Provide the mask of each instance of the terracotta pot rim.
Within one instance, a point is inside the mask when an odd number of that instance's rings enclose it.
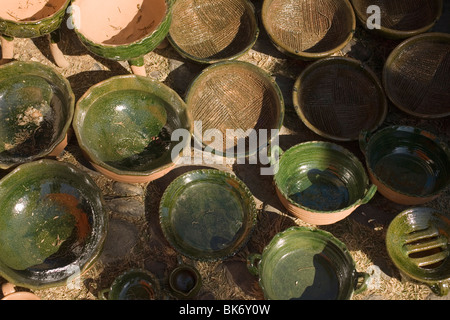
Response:
[[[70,4],[72,0],[65,0],[64,4],[61,7],[61,8],[56,11],[52,14],[41,19],[37,20],[26,20],[28,21],[13,20],[5,18],[0,18],[0,20],[2,20],[19,25],[34,25],[42,23],[44,21],[53,19],[55,16],[62,13],[62,11],[66,11],[67,8]]]

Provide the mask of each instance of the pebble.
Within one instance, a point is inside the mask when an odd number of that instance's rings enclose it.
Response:
[[[112,212],[120,215],[124,217],[129,217],[138,218],[145,217],[145,204],[138,200],[131,198],[116,198],[106,201],[108,207]]]
[[[99,259],[105,263],[111,263],[117,261],[126,257],[131,251],[133,247],[137,244],[139,231],[136,225],[120,219],[114,219],[114,218],[109,221],[109,226],[106,239],[103,247],[103,251]]]

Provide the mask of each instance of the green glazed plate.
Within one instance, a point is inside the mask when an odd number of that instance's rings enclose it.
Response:
[[[182,254],[193,259],[209,261],[223,259],[233,255],[247,243],[256,222],[257,217],[255,203],[252,195],[244,183],[231,174],[219,170],[209,169],[189,171],[176,179],[169,185],[162,198],[160,206],[160,221],[162,229],[166,238],[175,249]]]

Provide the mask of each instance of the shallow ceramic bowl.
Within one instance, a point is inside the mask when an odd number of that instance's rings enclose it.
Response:
[[[74,111],[75,98],[70,85],[68,81],[54,69],[36,62],[12,62],[0,67],[0,168],[5,169],[46,156],[59,154],[67,143],[67,132],[70,126]]]
[[[377,186],[380,193],[392,201],[407,205],[417,205],[425,203],[437,198],[450,183],[450,153],[447,145],[431,133],[418,128],[405,126],[389,126],[378,131],[371,135],[367,133],[362,133],[360,142],[362,150],[365,154],[367,167],[371,181]]]
[[[74,116],[73,127],[80,146],[95,168],[107,176],[118,181],[137,183],[147,182],[158,178],[172,169],[179,156],[172,159],[172,152],[175,146],[190,143],[190,140],[185,142],[171,141],[171,133],[177,129],[185,129],[190,136],[191,124],[189,115],[184,102],[175,91],[158,81],[135,75],[114,76],[93,86],[79,99]]]
[[[72,5],[76,6],[77,10],[72,10],[72,16],[75,26],[74,30],[87,49],[97,55],[108,59],[128,61],[142,57],[156,48],[164,39],[168,33],[171,21],[171,11],[172,1],[168,0],[106,0],[102,1],[80,0],[72,0]]]
[[[231,174],[216,169],[201,169],[188,172],[175,179],[169,186],[164,193],[160,203],[160,223],[164,234],[169,243],[180,253],[192,259],[210,261],[224,259],[233,255],[247,243],[256,222],[256,209],[254,200],[252,195],[244,183]]]
[[[250,1],[244,0],[204,0],[200,1],[188,0],[180,0],[175,2],[173,9],[173,20],[169,32],[168,38],[174,48],[183,56],[194,61],[202,63],[212,63],[224,60],[229,60],[234,59],[242,55],[250,49],[256,41],[259,33],[258,23],[255,14],[254,6]]]
[[[40,289],[68,284],[94,263],[100,252],[106,235],[107,225],[107,218],[101,191],[87,174],[69,164],[52,160],[40,160],[17,167],[0,181],[0,201],[2,205],[0,209],[0,275],[17,286]]]
[[[32,0],[17,0],[13,1],[3,0],[0,3],[0,34],[11,37],[24,38],[34,38],[49,34],[59,28],[65,16],[65,12],[71,1],[69,0],[48,0],[44,1]]]
[[[354,261],[345,245],[330,233],[322,230],[303,227],[292,227],[277,234],[264,249],[262,254],[253,254],[249,256],[249,270],[259,277],[259,283],[267,300],[289,300],[293,299],[304,300],[343,300],[350,299],[353,295],[364,291],[369,277],[366,273],[357,272]],[[358,282],[363,279],[362,283]]]
[[[399,39],[413,36],[418,34],[423,33],[432,28],[441,15],[443,8],[443,0],[398,0],[394,1],[388,0],[351,0],[357,17],[363,26],[367,26],[367,21],[372,22],[371,17],[375,12],[369,7],[375,5],[380,8],[380,28],[371,28],[371,30],[389,38]]]
[[[326,138],[342,141],[358,140],[361,130],[374,131],[384,120],[387,113],[387,100],[380,82],[374,72],[355,59],[339,57],[330,57],[313,63],[301,73],[294,84],[293,93],[294,106],[298,115],[305,125],[316,133]]]
[[[356,25],[356,21],[352,6],[348,0],[337,1],[331,0],[318,1],[316,0],[303,0],[299,1],[289,0],[264,0],[261,14],[264,27],[274,45],[282,52],[288,55],[304,59],[317,59],[329,56],[343,48],[352,38]]]
[[[317,225],[332,224],[345,218],[349,215],[359,206],[368,202],[376,192],[376,187],[370,184],[363,165],[352,153],[340,146],[332,143],[312,141],[299,144],[291,148],[281,155],[277,172],[275,173],[274,180],[278,197],[290,213],[306,222]]]
[[[445,117],[450,115],[450,35],[443,33],[426,33],[408,39],[404,41],[392,51],[385,64],[383,72],[383,84],[387,95],[394,104],[401,110],[416,117],[427,118],[438,118]]]
[[[412,279],[428,284],[438,296],[447,294],[450,277],[450,263],[449,254],[450,232],[450,223],[448,216],[434,209],[423,207],[415,207],[406,210],[397,215],[389,225],[386,236],[386,244],[389,256],[400,271]]]
[[[284,115],[284,100],[278,85],[267,73],[258,67],[246,62],[238,61],[225,61],[211,65],[195,78],[188,89],[185,99],[195,124],[194,137],[199,144],[209,148],[217,155],[243,157],[256,153],[258,149],[267,146],[273,139],[272,130],[279,130],[282,126]],[[232,130],[233,134],[227,134],[227,130]],[[267,130],[265,135],[261,129]],[[259,143],[264,140],[268,143]]]

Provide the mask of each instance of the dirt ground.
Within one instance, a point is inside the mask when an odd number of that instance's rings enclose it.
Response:
[[[73,135],[65,151],[57,159],[72,163],[90,174],[103,191],[111,219],[115,223],[110,225],[110,242],[104,254],[81,278],[81,287],[74,289],[63,287],[34,291],[41,299],[54,300],[97,299],[99,291],[110,286],[115,277],[130,268],[144,268],[154,272],[164,287],[169,272],[177,265],[177,253],[164,238],[158,222],[158,206],[160,198],[168,184],[178,175],[195,167],[179,167],[164,177],[148,184],[129,186],[118,185],[93,170],[83,157]],[[377,193],[368,204],[361,207],[349,217],[333,225],[317,227],[330,232],[346,244],[356,264],[356,269],[372,274],[368,290],[352,297],[356,300],[406,300],[449,299],[436,297],[426,285],[403,278],[390,260],[385,247],[385,238],[387,227],[396,214],[407,208],[389,201]],[[223,261],[211,262],[194,261],[184,258],[185,262],[195,265],[201,273],[203,286],[197,299],[236,299],[251,300],[264,298],[257,279],[248,272],[246,264],[249,253],[260,253],[276,233],[294,225],[309,225],[288,214],[276,197],[271,177],[258,175],[259,166],[233,164],[219,169],[231,171],[247,184],[254,196],[259,209],[257,225],[247,246],[234,256]],[[79,41],[74,33],[63,25],[63,36],[60,46],[70,64],[70,68],[62,69],[55,66],[50,55],[47,38],[15,39],[15,60],[40,62],[54,67],[69,80],[77,100],[91,86],[112,76],[131,73],[127,63],[102,59],[88,52]],[[286,113],[279,143],[283,150],[304,141],[325,140],[309,130],[298,118],[292,104],[292,87],[297,76],[310,63],[286,57],[272,46],[260,24],[260,35],[254,47],[238,60],[249,61],[272,74],[284,95]],[[183,59],[169,44],[165,49],[157,49],[145,56],[145,65],[148,76],[164,83],[175,90],[183,97],[187,87],[195,76],[205,67]],[[336,55],[354,57],[364,62],[380,77],[385,58],[400,41],[387,40],[366,31],[359,25],[354,40]],[[389,104],[389,113],[383,125],[400,124],[414,125],[434,132],[448,142],[450,138],[450,117],[434,120],[417,119],[403,113]],[[447,212],[450,204],[450,189],[439,198],[426,205]],[[357,141],[341,144],[363,160]],[[114,246],[111,239],[116,239],[117,248],[125,238],[131,242],[131,248],[124,253]],[[439,28],[450,26],[447,4],[445,21],[439,23]],[[261,1],[254,1],[258,13]],[[124,235],[125,225],[132,231]],[[124,201],[131,203],[136,207],[127,207]]]

